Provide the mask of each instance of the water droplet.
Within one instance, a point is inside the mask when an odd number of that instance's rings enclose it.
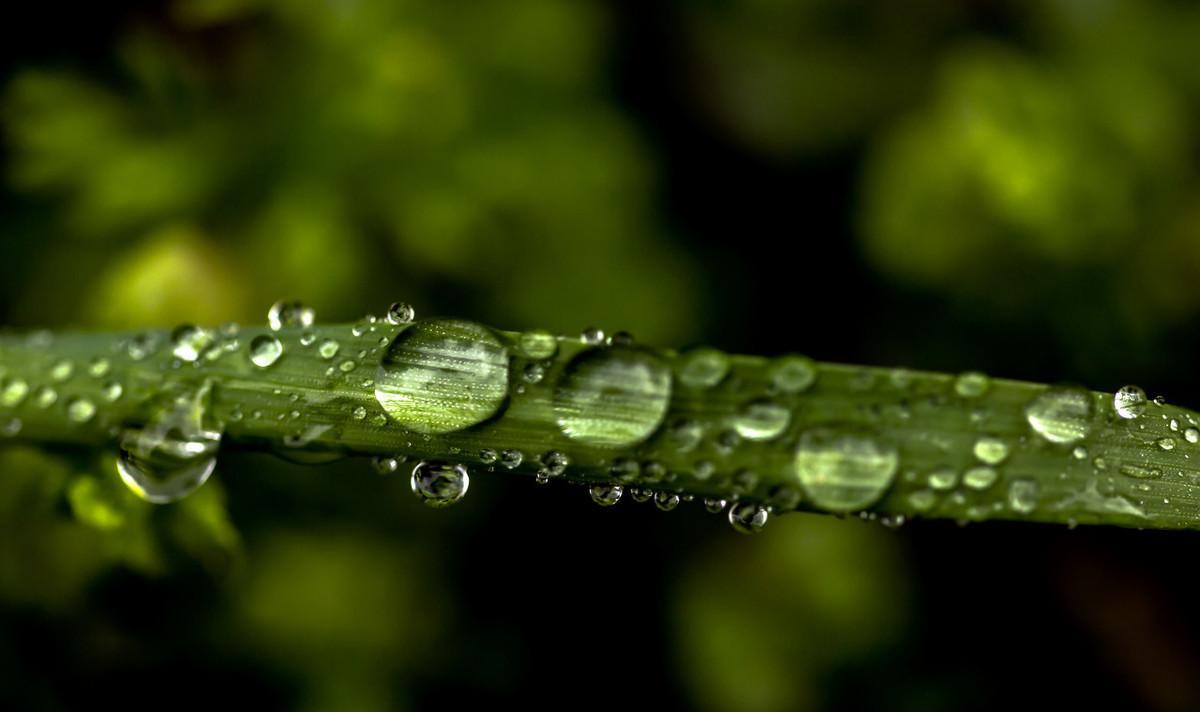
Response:
[[[608,337],[607,344],[615,346],[632,346],[635,342],[633,335],[627,331],[619,331]]]
[[[990,381],[987,375],[983,373],[973,371],[960,374],[955,380],[954,387],[956,394],[963,398],[978,398],[986,393],[990,385]]]
[[[189,324],[185,324],[176,328],[172,333],[173,355],[182,361],[192,363],[196,362],[215,342],[215,336],[211,331]]]
[[[566,367],[555,389],[553,406],[559,427],[571,439],[597,446],[628,446],[645,440],[659,427],[668,408],[671,391],[670,371],[656,357],[641,351],[624,347],[587,350],[574,357]]]
[[[790,411],[782,405],[768,401],[756,401],[747,405],[738,415],[733,423],[737,432],[741,437],[754,441],[767,441],[775,438],[782,434],[790,422]]]
[[[799,393],[807,389],[815,382],[817,375],[817,369],[815,363],[808,357],[797,355],[790,355],[778,358],[771,362],[767,369],[766,375],[774,389],[782,393],[789,394]]]
[[[7,407],[14,407],[20,405],[26,398],[30,390],[27,382],[19,378],[14,378],[6,381],[2,391],[0,391],[0,405]]]
[[[344,360],[338,367],[341,372],[345,373],[349,373],[353,371],[357,368],[357,363],[352,360]]]
[[[1007,443],[1003,440],[997,437],[991,436],[983,436],[976,440],[973,448],[973,452],[976,458],[982,462],[991,465],[997,465],[1004,461],[1008,456],[1009,450]]]
[[[1157,440],[1157,444],[1159,448],[1165,451],[1170,451],[1174,449],[1176,444],[1176,439],[1169,437],[1164,437]]]
[[[622,497],[624,492],[623,487],[616,485],[598,485],[590,488],[590,495],[592,500],[598,505],[608,507],[618,503]]]
[[[510,470],[514,469],[522,464],[524,457],[522,451],[515,449],[506,449],[501,452],[500,459],[500,464]]]
[[[1054,387],[1046,390],[1036,397],[1025,409],[1026,418],[1032,428],[1048,441],[1055,443],[1071,443],[1083,438],[1090,432],[1093,399],[1089,392],[1079,388],[1067,387]]]
[[[1085,460],[1088,456],[1088,452],[1086,447],[1082,446],[1076,446],[1072,452],[1073,457],[1078,460]]]
[[[931,490],[927,489],[921,489],[913,492],[908,495],[906,499],[910,507],[919,512],[927,512],[933,508],[937,502],[937,494]]]
[[[633,500],[638,503],[647,503],[654,495],[653,491],[645,488],[630,488],[630,495]]]
[[[377,456],[372,459],[372,466],[378,473],[386,475],[395,473],[399,470],[404,458],[393,456]]]
[[[159,337],[153,332],[144,332],[131,337],[125,349],[131,360],[137,361],[141,361],[154,354],[157,350],[159,343]]]
[[[734,530],[742,534],[755,534],[761,532],[769,520],[769,512],[767,508],[759,504],[748,502],[739,502],[730,507],[728,511],[728,519]]]
[[[545,371],[544,367],[536,363],[531,363],[526,365],[523,371],[523,377],[526,382],[533,384],[541,382],[545,375]]]
[[[367,409],[363,406],[360,405],[355,407],[352,412],[352,417],[356,420],[360,421],[365,419],[367,415]]]
[[[865,433],[847,432],[824,428],[806,431],[801,437],[796,450],[794,464],[799,481],[806,494],[815,505],[830,511],[843,512],[864,508],[878,501],[893,482],[899,462],[895,448]]]
[[[968,469],[963,475],[963,483],[967,488],[978,491],[987,489],[993,485],[998,479],[998,473],[994,468],[987,466],[978,466]]]
[[[196,490],[209,478],[215,468],[217,451],[221,440],[221,431],[209,422],[208,410],[211,388],[207,383],[193,392],[174,395],[157,408],[151,420],[144,427],[125,430],[121,438],[117,469],[123,482],[137,495],[150,502],[160,504],[176,501]]]
[[[558,343],[553,334],[544,330],[534,330],[522,333],[518,341],[519,348],[522,354],[531,360],[542,360],[552,358],[558,351]]]
[[[411,483],[412,491],[427,505],[433,507],[444,507],[455,503],[462,499],[469,487],[469,473],[464,465],[440,461],[422,461],[413,469]]]
[[[541,462],[545,469],[547,474],[554,478],[562,475],[570,463],[569,458],[561,452],[557,451],[548,451],[541,456]]]
[[[602,345],[605,341],[605,334],[602,329],[595,327],[587,327],[581,334],[581,341],[586,345],[595,346]]]
[[[671,444],[680,452],[689,452],[699,444],[703,438],[703,427],[696,421],[684,419],[677,421],[671,425],[668,433]]]
[[[1184,436],[1186,441],[1193,444],[1200,442],[1200,429],[1190,427],[1185,429]]]
[[[337,341],[327,338],[322,341],[318,347],[318,353],[321,358],[327,361],[334,359],[340,350],[340,345]]]
[[[728,504],[727,500],[719,498],[707,498],[703,500],[704,508],[710,513],[715,514],[719,514],[725,509]]]
[[[641,468],[637,461],[630,458],[617,458],[612,464],[609,471],[611,476],[621,482],[631,482],[637,479],[640,473]]]
[[[281,300],[271,306],[268,313],[268,325],[272,331],[278,331],[284,328],[293,327],[309,328],[315,323],[315,311],[298,301]]]
[[[1123,475],[1136,479],[1158,479],[1161,475],[1161,471],[1157,468],[1133,464],[1125,464],[1119,467],[1119,472]]]
[[[1113,398],[1114,409],[1118,416],[1124,419],[1135,419],[1143,413],[1147,405],[1147,398],[1145,392],[1140,387],[1133,385],[1126,385],[1117,390]]]
[[[275,364],[284,353],[283,346],[279,339],[269,334],[261,334],[251,341],[249,347],[249,358],[254,365],[260,368],[267,368]]]
[[[58,399],[58,394],[56,390],[49,386],[43,386],[36,391],[33,399],[36,406],[42,409],[48,408],[54,405]]]
[[[310,331],[305,331],[301,336],[299,340],[300,344],[305,347],[308,347],[315,343],[317,337],[316,334]]]
[[[800,492],[793,488],[785,485],[781,485],[772,489],[769,494],[768,503],[773,511],[778,512],[795,510],[799,505],[802,499]]]
[[[953,489],[958,484],[958,473],[953,469],[948,467],[944,467],[933,470],[928,476],[928,484],[931,489],[942,491]]]
[[[90,376],[97,378],[101,378],[107,375],[111,368],[111,364],[106,358],[100,357],[95,357],[90,360],[88,367],[88,372]]]
[[[74,372],[74,364],[69,360],[64,359],[55,363],[52,367],[49,373],[50,379],[56,383],[62,383],[70,379]]]
[[[67,407],[67,415],[69,420],[78,424],[83,424],[89,422],[95,415],[97,410],[95,404],[89,399],[82,397],[77,397],[68,402]]]
[[[376,398],[390,417],[406,428],[419,432],[436,434],[454,432],[483,422],[498,412],[508,395],[508,352],[490,330],[473,323],[455,320],[432,320],[418,323],[400,333],[388,348],[376,375]]]
[[[654,503],[657,508],[662,511],[670,511],[676,508],[680,501],[679,495],[675,493],[666,491],[660,491],[654,494]]]
[[[706,389],[717,385],[728,375],[730,368],[730,362],[728,357],[719,351],[712,349],[705,348],[696,350],[681,357],[679,372],[679,380],[686,386],[697,389]]]
[[[1035,481],[1024,479],[1020,479],[1012,482],[1009,487],[1007,500],[1010,508],[1015,512],[1022,514],[1031,514],[1036,508],[1039,487]]]
[[[704,481],[710,478],[715,473],[715,466],[711,461],[703,460],[695,463],[694,476],[697,480]]]
[[[397,302],[390,305],[386,315],[386,320],[393,325],[403,325],[412,323],[416,316],[414,308],[409,304],[402,302]]]
[[[500,459],[500,455],[496,450],[489,448],[485,448],[480,451],[479,455],[480,461],[484,464],[490,465],[495,463]]]

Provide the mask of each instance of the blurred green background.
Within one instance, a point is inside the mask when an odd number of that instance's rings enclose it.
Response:
[[[1113,388],[1132,381],[1177,403],[1200,406],[1200,149],[1200,6],[1182,1],[1063,0],[650,2],[366,0],[131,0],[71,7],[25,4],[0,26],[0,322],[13,328],[116,328],[262,320],[272,300],[298,296],[327,320],[351,320],[401,298],[425,314],[465,315],[503,328],[628,329],[645,342],[953,371]],[[26,709],[252,706],[261,710],[400,710],[487,703],[563,709],[637,705],[731,711],[1010,709],[1031,704],[1183,710],[1200,708],[1200,632],[1193,534],[919,522],[899,529],[801,514],[773,520],[760,537],[741,537],[693,504],[669,514],[627,503],[602,511],[575,489],[477,473],[470,495],[453,510],[429,511],[408,494],[405,478],[382,478],[358,460],[304,469],[263,454],[229,453],[212,482],[181,504],[153,508],[121,489],[108,453],[48,452],[11,446],[0,451],[0,707]]]

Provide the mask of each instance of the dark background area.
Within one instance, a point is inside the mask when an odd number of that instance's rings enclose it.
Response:
[[[423,314],[454,313],[508,328],[627,328],[648,342],[767,354],[802,352],[820,360],[990,374],[1111,390],[1130,381],[1181,404],[1197,404],[1200,217],[1196,139],[1200,134],[1200,11],[1178,2],[619,3],[287,3],[232,1],[23,7],[0,28],[4,186],[0,194],[0,321],[12,327],[134,328],[186,321],[260,321],[272,300],[295,295],[335,321],[405,298]],[[15,709],[233,705],[269,709],[416,709],[473,704],[598,708],[616,704],[722,710],[989,710],[1034,705],[1171,710],[1200,709],[1193,533],[917,521],[899,529],[801,514],[778,518],[758,537],[740,537],[695,504],[668,514],[630,502],[602,511],[574,488],[479,475],[461,506],[432,512],[358,460],[305,469],[261,454],[223,454],[217,478],[182,504],[152,509],[121,491],[108,454],[46,453],[13,447],[0,451],[0,703]]]

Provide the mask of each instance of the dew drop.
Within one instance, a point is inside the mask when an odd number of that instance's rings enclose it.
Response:
[[[1147,405],[1147,397],[1143,389],[1134,385],[1126,385],[1117,390],[1113,397],[1114,410],[1118,416],[1124,419],[1136,419],[1144,412]]]
[[[454,320],[431,320],[420,322],[400,333],[389,347],[376,374],[375,395],[385,412],[400,425],[420,433],[435,434],[454,432],[483,422],[499,411],[508,395],[508,353],[494,334],[486,328],[470,322]]]
[[[548,451],[541,456],[541,462],[544,467],[547,474],[552,477],[557,477],[562,475],[570,463],[569,458],[561,452],[557,451]]]
[[[272,331],[278,331],[284,328],[294,327],[309,328],[315,323],[315,311],[298,301],[281,300],[271,306],[268,313],[268,325]]]
[[[653,491],[645,488],[635,488],[630,488],[630,495],[633,500],[638,503],[645,503],[654,497]]]
[[[675,422],[670,427],[668,433],[670,443],[680,452],[688,452],[694,449],[702,440],[704,431],[700,423],[692,420],[683,419]]]
[[[495,450],[491,448],[485,448],[480,451],[479,456],[480,461],[484,464],[489,465],[496,463],[500,457],[499,453]]]
[[[738,434],[745,439],[755,441],[769,441],[781,435],[787,427],[790,421],[790,411],[782,405],[768,401],[756,401],[747,405],[736,417],[733,424]]]
[[[978,460],[989,465],[997,465],[1003,462],[1009,456],[1009,449],[1007,443],[1003,440],[997,437],[991,436],[984,436],[977,439],[973,447],[973,453]]]
[[[500,464],[510,470],[514,469],[522,464],[524,457],[522,451],[515,449],[504,449],[500,455]]]
[[[322,359],[327,361],[334,359],[340,350],[340,343],[332,339],[327,338],[322,341],[318,347],[318,354]]]
[[[208,409],[211,387],[206,384],[194,392],[181,394],[170,398],[167,403],[157,408],[153,418],[144,427],[125,430],[120,441],[117,470],[123,482],[137,495],[150,502],[160,504],[176,501],[186,496],[204,484],[213,472],[222,432],[210,423]]]
[[[960,374],[955,380],[954,385],[955,393],[962,398],[977,398],[983,396],[987,391],[990,385],[990,381],[987,375],[980,372],[973,371]]]
[[[1091,429],[1092,395],[1083,389],[1070,387],[1054,387],[1046,390],[1036,397],[1025,409],[1026,418],[1032,428],[1046,440],[1055,443],[1072,443],[1085,437]]]
[[[411,480],[412,491],[428,506],[438,508],[448,506],[461,500],[468,490],[470,478],[467,468],[460,464],[432,460],[420,462],[413,470]]]
[[[1012,482],[1009,487],[1007,499],[1009,507],[1015,512],[1022,514],[1030,514],[1036,509],[1038,493],[1038,486],[1035,481],[1024,479],[1020,479]]]
[[[363,406],[360,405],[355,407],[352,411],[352,417],[356,420],[360,421],[365,419],[367,415],[367,409]]]
[[[6,381],[0,393],[0,405],[7,407],[14,407],[20,405],[28,395],[30,389],[28,383],[22,379],[18,378],[14,378]]]
[[[52,367],[49,373],[50,379],[56,383],[63,383],[70,379],[74,373],[74,364],[69,360],[64,359],[55,363]]]
[[[939,491],[944,491],[953,489],[958,483],[958,474],[953,468],[945,467],[936,469],[928,475],[928,484],[931,489]]]
[[[681,363],[679,369],[679,380],[685,386],[696,389],[706,389],[717,385],[728,375],[730,368],[730,362],[728,357],[719,351],[712,349],[705,348],[696,350],[681,357]]]
[[[524,356],[533,360],[542,360],[552,358],[558,351],[558,341],[549,331],[541,330],[532,330],[521,334],[518,341],[519,349]]]
[[[742,534],[755,534],[761,532],[766,525],[769,518],[769,510],[762,505],[750,502],[739,502],[730,507],[728,511],[728,519],[734,530]]]
[[[545,370],[543,366],[537,363],[531,363],[526,365],[523,371],[523,377],[526,382],[533,384],[541,382],[545,375]]]
[[[393,474],[398,471],[403,462],[403,458],[394,456],[377,456],[372,459],[372,467],[380,474],[386,475]]]
[[[54,405],[58,399],[58,393],[53,387],[47,386],[43,386],[36,391],[33,398],[34,405],[42,409],[46,409]]]
[[[676,508],[680,502],[680,498],[678,494],[667,491],[660,491],[654,494],[654,503],[657,508],[662,511],[670,511]]]
[[[629,458],[617,458],[612,464],[609,471],[611,476],[621,482],[631,482],[637,479],[642,469],[636,460]]]
[[[624,490],[622,486],[618,485],[598,485],[590,488],[589,492],[592,500],[597,504],[605,507],[612,506],[618,503],[623,496]]]
[[[718,514],[724,510],[728,504],[727,500],[719,498],[707,498],[703,500],[703,506],[709,513]]]
[[[1124,464],[1119,467],[1119,472],[1123,475],[1136,479],[1156,479],[1161,477],[1161,471],[1157,468],[1134,464]]]
[[[865,433],[841,431],[825,428],[806,431],[801,437],[795,453],[794,466],[799,482],[811,501],[817,506],[830,511],[843,512],[864,508],[878,501],[892,484],[899,464],[898,455],[895,448]]]
[[[602,345],[605,341],[605,334],[603,330],[597,327],[588,327],[581,332],[580,340],[586,345],[595,346]]]
[[[136,361],[141,361],[154,354],[157,350],[159,342],[158,336],[152,332],[145,332],[132,336],[126,346],[126,351],[131,360]]]
[[[626,347],[587,350],[575,356],[565,368],[555,388],[553,407],[558,425],[564,434],[573,440],[597,446],[614,447],[631,445],[645,440],[660,426],[669,405],[671,389],[670,370],[655,357],[642,351]]]
[[[1200,429],[1189,427],[1184,430],[1184,435],[1186,442],[1194,444],[1200,441]]]
[[[970,489],[978,491],[986,490],[994,484],[998,478],[998,473],[994,468],[987,466],[976,466],[965,471],[963,475],[963,482],[964,486]]]
[[[1169,437],[1163,437],[1156,441],[1159,448],[1165,451],[1170,451],[1174,449],[1176,445],[1176,439]]]
[[[254,365],[260,368],[268,368],[278,362],[284,351],[283,345],[277,337],[269,334],[261,334],[251,341],[249,347],[249,358]]]
[[[68,402],[67,407],[67,416],[70,421],[79,424],[83,424],[92,420],[98,410],[95,405],[90,399],[82,397],[77,397]]]
[[[775,390],[787,394],[799,393],[808,389],[815,382],[817,375],[816,365],[810,358],[798,355],[790,355],[781,357],[772,361],[767,370],[767,377]]]
[[[393,325],[403,325],[412,323],[416,316],[414,308],[409,304],[402,302],[397,302],[390,305],[386,315],[387,322]]]
[[[921,489],[910,493],[906,499],[910,507],[919,512],[928,512],[937,504],[937,495],[934,491],[927,489]]]
[[[111,368],[111,364],[106,358],[100,357],[95,357],[89,361],[88,370],[90,376],[97,378],[102,378],[108,374]]]

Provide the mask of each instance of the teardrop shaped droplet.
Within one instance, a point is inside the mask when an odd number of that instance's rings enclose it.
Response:
[[[192,393],[183,393],[170,398],[158,408],[152,420],[143,427],[127,429],[122,435],[116,468],[122,480],[135,494],[152,503],[161,504],[176,501],[188,495],[206,482],[214,470],[222,433],[209,417],[210,384],[206,384]]]
[[[671,375],[669,370],[656,356],[630,347],[612,347],[587,350],[577,355],[566,367],[555,389],[553,406],[557,422],[563,433],[570,439],[595,446],[612,447],[628,446],[645,440],[660,426],[667,411],[671,393]]]
[[[829,511],[846,512],[865,508],[877,502],[893,483],[899,462],[898,454],[894,447],[867,433],[820,428],[805,432],[801,437],[795,453],[794,465],[799,482],[813,504]]]
[[[451,505],[461,500],[465,495],[469,487],[470,479],[468,470],[464,465],[440,461],[422,461],[414,467],[411,478],[411,490],[428,506],[438,508]]]
[[[500,410],[508,395],[508,352],[495,335],[483,326],[460,320],[430,320],[417,323],[399,334],[389,347],[377,372],[375,383],[376,398],[387,414],[400,425],[420,433],[439,434],[458,431],[489,419]]]

